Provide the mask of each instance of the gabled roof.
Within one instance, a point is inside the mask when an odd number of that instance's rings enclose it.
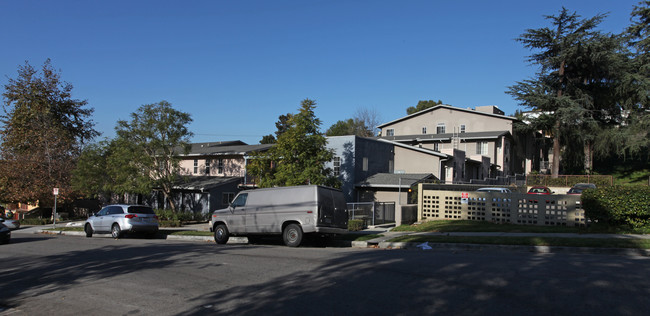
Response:
[[[404,144],[396,141],[384,139],[379,138],[378,141],[386,142],[398,147],[410,150],[417,151],[422,153],[440,157],[443,158],[447,158],[450,156],[449,155],[430,149],[417,147],[410,145]]]
[[[360,182],[355,185],[356,187],[369,188],[400,188],[407,189],[416,183],[435,178],[433,174],[430,173],[426,174],[408,174],[382,173],[378,173]]]
[[[271,148],[275,144],[266,144],[248,145],[239,141],[234,142],[218,143],[193,143],[190,151],[186,156],[197,156],[220,155],[246,155],[258,151],[265,151]]]
[[[207,176],[187,176],[189,177],[184,177],[182,181],[174,184],[172,189],[179,190],[197,190],[201,191],[210,189],[228,183],[234,182],[238,182],[242,181],[243,177],[229,177]]]
[[[422,143],[428,142],[443,141],[450,141],[455,135],[451,133],[447,133],[443,134],[421,134],[411,135],[389,136],[381,136],[377,138],[384,140],[389,140],[397,142],[410,142],[410,141]],[[477,132],[461,133],[455,134],[462,140],[471,140],[494,139],[507,135],[511,135],[509,131],[488,131],[484,132]]]
[[[447,109],[469,113],[473,114],[489,116],[499,118],[515,121],[517,121],[517,118],[505,115],[496,114],[469,109],[460,108],[447,105],[439,105],[417,112],[395,120],[379,125],[376,127],[381,128],[385,126],[394,124],[411,118],[417,116],[440,109]]]

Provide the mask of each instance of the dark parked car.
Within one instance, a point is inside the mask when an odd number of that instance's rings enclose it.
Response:
[[[544,186],[534,186],[527,192],[528,194],[543,195],[550,195],[553,193],[548,187]]]
[[[7,228],[4,224],[0,223],[0,243],[9,243],[10,241],[11,236],[11,232],[9,228]]]
[[[595,189],[596,187],[596,185],[591,183],[576,183],[567,193],[567,194],[574,195],[578,195],[582,194],[583,191],[587,189]]]
[[[110,233],[115,238],[121,237],[124,233],[131,232],[141,232],[153,235],[158,232],[159,227],[158,218],[151,207],[140,205],[121,205],[110,205],[103,208],[97,213],[89,217],[86,221],[84,228],[87,237],[92,237],[93,233]]]

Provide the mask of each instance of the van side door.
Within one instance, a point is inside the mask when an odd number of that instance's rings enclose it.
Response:
[[[246,222],[245,217],[247,205],[248,193],[240,193],[231,204],[229,208],[231,213],[228,217],[228,230],[233,233],[241,233],[245,232],[245,224]]]

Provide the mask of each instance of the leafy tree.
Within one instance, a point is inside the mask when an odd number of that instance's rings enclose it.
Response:
[[[415,107],[411,106],[406,109],[407,115],[413,114],[420,111],[439,105],[443,104],[444,103],[440,100],[437,101],[429,100],[428,101],[420,100]]]
[[[329,128],[326,132],[326,136],[339,136],[352,135],[356,135],[358,125],[354,119],[348,119],[344,121],[339,120]]]
[[[379,123],[378,114],[373,110],[369,110],[365,108],[357,108],[357,109],[353,118],[345,120],[339,120],[326,131],[326,136],[335,136],[354,135],[362,137],[371,137],[375,135],[374,131]]]
[[[171,104],[165,101],[159,103],[143,105],[135,112],[131,114],[131,121],[118,120],[116,128],[117,136],[110,156],[107,162],[112,178],[116,180],[116,184],[111,188],[117,192],[147,193],[151,188],[159,188],[171,205],[172,211],[176,212],[176,206],[172,194],[173,185],[181,180],[180,171],[180,153],[188,153],[190,138],[193,134],[188,130],[187,125],[192,122],[190,115],[174,109]]]
[[[272,144],[276,143],[276,138],[271,134],[263,136],[259,143],[262,144]]]
[[[275,124],[277,129],[275,133],[275,136],[271,134],[264,136],[260,142],[260,144],[273,144],[277,142],[277,138],[283,133],[287,130],[289,122],[293,114],[289,113],[285,114],[287,115],[280,115],[277,122]]]
[[[109,153],[109,141],[105,140],[98,143],[88,145],[83,150],[73,171],[71,184],[73,189],[79,192],[84,196],[89,197],[96,197],[104,193],[111,193],[110,185],[111,181],[108,173],[107,160]]]
[[[552,175],[559,175],[561,147],[571,142],[570,147],[575,147],[575,141],[584,145],[585,151],[589,156],[595,138],[590,136],[599,133],[604,124],[619,117],[620,109],[615,101],[615,93],[618,81],[615,74],[624,62],[624,55],[621,51],[620,38],[602,33],[594,30],[606,16],[601,14],[588,19],[582,19],[575,13],[570,14],[564,7],[557,16],[546,16],[551,22],[552,28],[529,29],[517,39],[525,47],[535,51],[529,58],[530,62],[539,65],[540,70],[536,77],[516,84],[510,87],[508,92],[523,105],[542,113],[538,119],[533,120],[533,125],[538,125],[553,137],[553,152]],[[577,127],[581,133],[571,134]],[[547,126],[552,122],[552,128]]]
[[[93,128],[94,124],[90,117],[94,110],[87,107],[87,101],[72,98],[72,84],[61,81],[60,73],[54,70],[49,59],[42,66],[40,73],[27,62],[18,68],[18,78],[10,78],[5,86],[3,109],[5,114],[1,116],[2,128],[0,132],[0,175],[4,183],[1,189],[0,199],[11,202],[38,202],[42,205],[50,206],[53,200],[52,188],[59,188],[59,198],[64,200],[72,198],[73,194],[70,187],[70,178],[81,149],[85,143],[100,134]]]
[[[263,153],[254,153],[249,166],[250,173],[259,179],[258,184],[261,187],[286,186],[312,184],[338,186],[338,181],[333,175],[331,169],[325,168],[324,164],[333,159],[333,153],[326,148],[326,139],[319,130],[321,122],[315,115],[314,111],[316,103],[312,100],[306,99],[301,102],[301,107],[298,114],[292,115],[287,122],[286,129],[278,137],[276,146]]]
[[[628,69],[623,74],[621,91],[622,95],[622,106],[626,113],[623,127],[612,131],[608,136],[610,141],[606,146],[618,148],[619,155],[624,156],[628,154],[639,157],[643,157],[650,147],[650,1],[641,1],[634,9],[631,14],[632,23],[625,33],[628,47],[632,50],[632,58],[628,64]]]

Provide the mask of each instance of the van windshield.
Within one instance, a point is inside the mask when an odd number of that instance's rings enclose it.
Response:
[[[243,193],[245,194],[239,194],[236,198],[232,203],[231,206],[233,207],[237,207],[244,206],[246,203],[247,197],[247,193]]]

